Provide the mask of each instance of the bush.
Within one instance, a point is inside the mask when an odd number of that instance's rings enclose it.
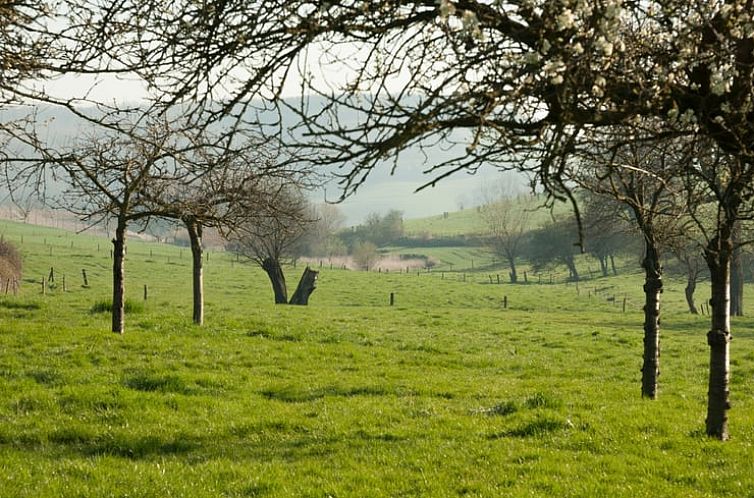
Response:
[[[0,288],[8,282],[8,280],[20,282],[22,273],[22,258],[20,253],[16,247],[9,242],[0,239]]]

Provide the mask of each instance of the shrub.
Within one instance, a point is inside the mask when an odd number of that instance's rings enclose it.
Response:
[[[22,271],[22,258],[20,253],[14,245],[4,240],[0,240],[0,288],[10,280],[11,281],[20,282]]]

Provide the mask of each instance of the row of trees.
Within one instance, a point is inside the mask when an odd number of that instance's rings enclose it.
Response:
[[[429,186],[458,171],[473,171],[483,163],[526,171],[554,199],[576,200],[571,190],[574,184],[616,195],[631,209],[645,242],[646,344],[656,344],[662,273],[654,248],[656,216],[664,210],[666,194],[678,194],[687,217],[697,219],[700,205],[714,225],[697,225],[704,241],[704,257],[712,282],[707,433],[724,440],[728,434],[731,258],[741,241],[736,226],[750,218],[754,169],[754,37],[749,0],[650,0],[639,2],[514,0],[493,3],[475,0],[310,2],[306,0],[251,2],[240,0],[206,3],[178,0],[169,5],[151,0],[65,1],[8,4],[0,12],[0,58],[5,69],[1,92],[5,102],[31,99],[56,103],[87,120],[131,135],[120,108],[100,102],[100,112],[93,116],[78,107],[90,94],[61,99],[49,93],[44,81],[66,73],[128,75],[143,82],[149,93],[149,108],[162,116],[189,115],[192,128],[223,127],[222,135],[232,139],[240,129],[253,129],[270,143],[283,143],[288,153],[281,161],[289,165],[315,164],[336,167],[346,196],[386,159],[395,158],[408,146],[456,146],[453,159],[428,162]],[[645,348],[645,372],[656,371],[656,354]],[[302,98],[288,101],[280,96],[295,86]],[[3,122],[3,130],[16,133],[15,126]]]

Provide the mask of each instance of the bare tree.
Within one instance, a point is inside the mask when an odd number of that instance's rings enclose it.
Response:
[[[112,331],[120,334],[124,333],[125,266],[127,228],[132,224],[144,226],[155,213],[149,207],[142,193],[150,183],[174,172],[174,162],[168,151],[174,150],[174,145],[169,142],[169,137],[161,132],[162,124],[158,123],[143,130],[144,140],[138,141],[113,133],[102,136],[91,136],[83,139],[71,149],[51,158],[57,175],[62,173],[68,186],[61,196],[60,205],[78,216],[84,221],[92,225],[104,222],[114,222],[113,258]]]
[[[175,153],[175,169],[170,175],[166,175],[145,185],[142,191],[142,195],[154,216],[179,222],[186,228],[192,253],[193,309],[193,321],[200,326],[204,320],[203,249],[202,238],[204,229],[208,227],[217,228],[223,235],[266,219],[270,209],[270,197],[278,198],[279,192],[270,186],[277,182],[293,182],[305,176],[305,172],[288,170],[278,166],[263,144],[257,143],[250,137],[235,136],[233,141],[226,141],[203,130],[189,132],[181,132],[177,134],[183,143],[183,150]]]
[[[632,221],[644,239],[644,254],[641,265],[644,270],[644,345],[642,375],[642,396],[653,399],[657,397],[660,357],[660,299],[663,289],[663,270],[661,262],[662,239],[667,236],[674,221],[683,211],[682,204],[687,199],[673,190],[672,183],[678,176],[683,163],[681,146],[668,141],[653,141],[651,135],[625,144],[617,138],[626,130],[615,130],[615,134],[603,134],[594,140],[604,140],[603,145],[595,147],[596,154],[585,155],[573,177],[581,186],[593,193],[607,197],[627,207],[631,214]]]
[[[702,252],[702,248],[699,242],[699,237],[690,237],[686,234],[679,234],[675,237],[670,237],[663,242],[681,266],[686,278],[686,285],[684,289],[684,294],[688,308],[690,313],[695,315],[699,313],[694,297],[697,285],[705,276],[705,263]]]
[[[485,201],[479,210],[486,227],[487,236],[485,240],[494,254],[507,262],[509,269],[510,283],[518,283],[516,260],[521,254],[527,234],[531,227],[530,223],[531,213],[536,205],[536,200],[532,197],[524,197],[512,198],[508,189],[495,193],[487,193]]]
[[[260,206],[254,217],[234,228],[231,237],[231,248],[255,262],[264,270],[270,280],[273,290],[276,304],[288,304],[288,294],[285,277],[282,267],[284,260],[291,257],[293,249],[306,232],[307,225],[315,221],[309,216],[311,212],[310,205],[299,188],[289,183],[268,182],[264,205]],[[303,277],[312,278],[306,271]]]

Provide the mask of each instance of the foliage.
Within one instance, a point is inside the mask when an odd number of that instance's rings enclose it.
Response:
[[[368,242],[380,247],[387,245],[396,241],[404,235],[403,216],[403,212],[396,210],[392,210],[384,215],[376,213],[371,213],[363,224],[340,232],[340,237],[343,241],[353,252],[360,242]]]

